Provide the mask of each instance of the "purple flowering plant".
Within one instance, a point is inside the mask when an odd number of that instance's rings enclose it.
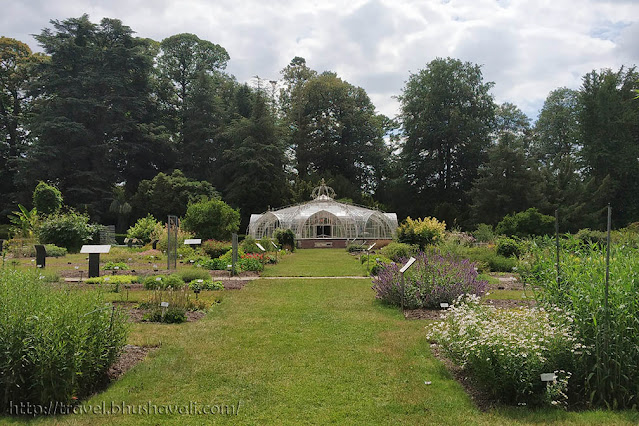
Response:
[[[475,268],[475,264],[467,259],[457,260],[450,255],[443,255],[437,251],[421,252],[416,256],[417,261],[413,265],[405,274],[404,306],[409,309],[422,308],[439,308],[441,303],[451,303],[459,296],[465,294],[484,295],[487,289],[488,282],[478,279],[478,274]],[[376,298],[393,305],[401,305],[401,265],[405,263],[405,258],[399,263],[384,264],[380,269],[377,276],[373,281],[373,289],[376,293]]]

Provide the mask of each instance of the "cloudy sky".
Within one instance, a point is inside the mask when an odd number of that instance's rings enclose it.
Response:
[[[248,81],[255,75],[268,80],[278,79],[280,70],[295,56],[303,56],[310,67],[318,71],[331,70],[347,81],[366,90],[379,111],[390,116],[397,114],[399,105],[393,96],[399,95],[410,72],[416,72],[436,57],[452,57],[483,65],[484,79],[495,83],[493,93],[497,102],[513,102],[534,120],[549,91],[562,86],[578,89],[583,75],[591,70],[639,64],[639,0],[355,0],[351,1],[319,0],[290,1],[278,0],[108,0],[104,1],[54,0],[0,0],[0,35],[16,38],[27,43],[35,50],[39,49],[32,35],[51,25],[48,20],[78,17],[87,12],[94,23],[105,17],[120,19],[140,36],[159,40],[178,33],[189,32],[227,48],[231,58],[227,70],[241,82]]]

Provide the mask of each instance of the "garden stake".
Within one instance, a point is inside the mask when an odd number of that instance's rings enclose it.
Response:
[[[560,288],[560,254],[559,231],[559,216],[558,209],[556,209],[555,212],[555,221],[556,243],[556,261],[557,281],[557,285],[558,291]]]

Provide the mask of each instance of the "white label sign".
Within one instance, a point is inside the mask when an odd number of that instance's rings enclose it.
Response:
[[[169,306],[169,303],[167,302],[161,302],[161,307],[165,308]]]
[[[548,381],[553,381],[557,378],[556,377],[555,373],[542,373],[541,376],[541,381],[550,382]]]
[[[109,253],[110,251],[111,246],[109,245],[82,245],[80,253]]]
[[[272,246],[276,249],[278,249],[277,245],[272,241],[271,242]]]
[[[256,246],[263,252],[265,252],[266,251],[263,246],[259,243],[256,243]]]
[[[185,239],[184,242],[185,245],[196,245],[201,244],[201,239]]]
[[[449,306],[449,304],[444,302],[442,303],[440,303],[440,307],[444,309],[448,308]]]
[[[404,266],[400,269],[400,273],[405,273],[412,265],[416,260],[414,257],[411,257]]]
[[[374,243],[368,247],[367,250],[368,251],[369,251],[377,244],[375,243]]]

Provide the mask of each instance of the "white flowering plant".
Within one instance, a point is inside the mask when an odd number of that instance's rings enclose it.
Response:
[[[428,326],[428,338],[433,342],[440,344],[444,354],[467,371],[479,387],[493,398],[503,403],[536,404],[548,403],[565,405],[567,399],[568,378],[573,367],[574,351],[583,347],[571,332],[571,316],[557,309],[549,310],[533,308],[523,308],[508,310],[480,304],[480,298],[474,295],[465,295],[458,298],[442,316],[442,321]],[[554,373],[559,380],[548,382],[541,381],[542,373]]]

